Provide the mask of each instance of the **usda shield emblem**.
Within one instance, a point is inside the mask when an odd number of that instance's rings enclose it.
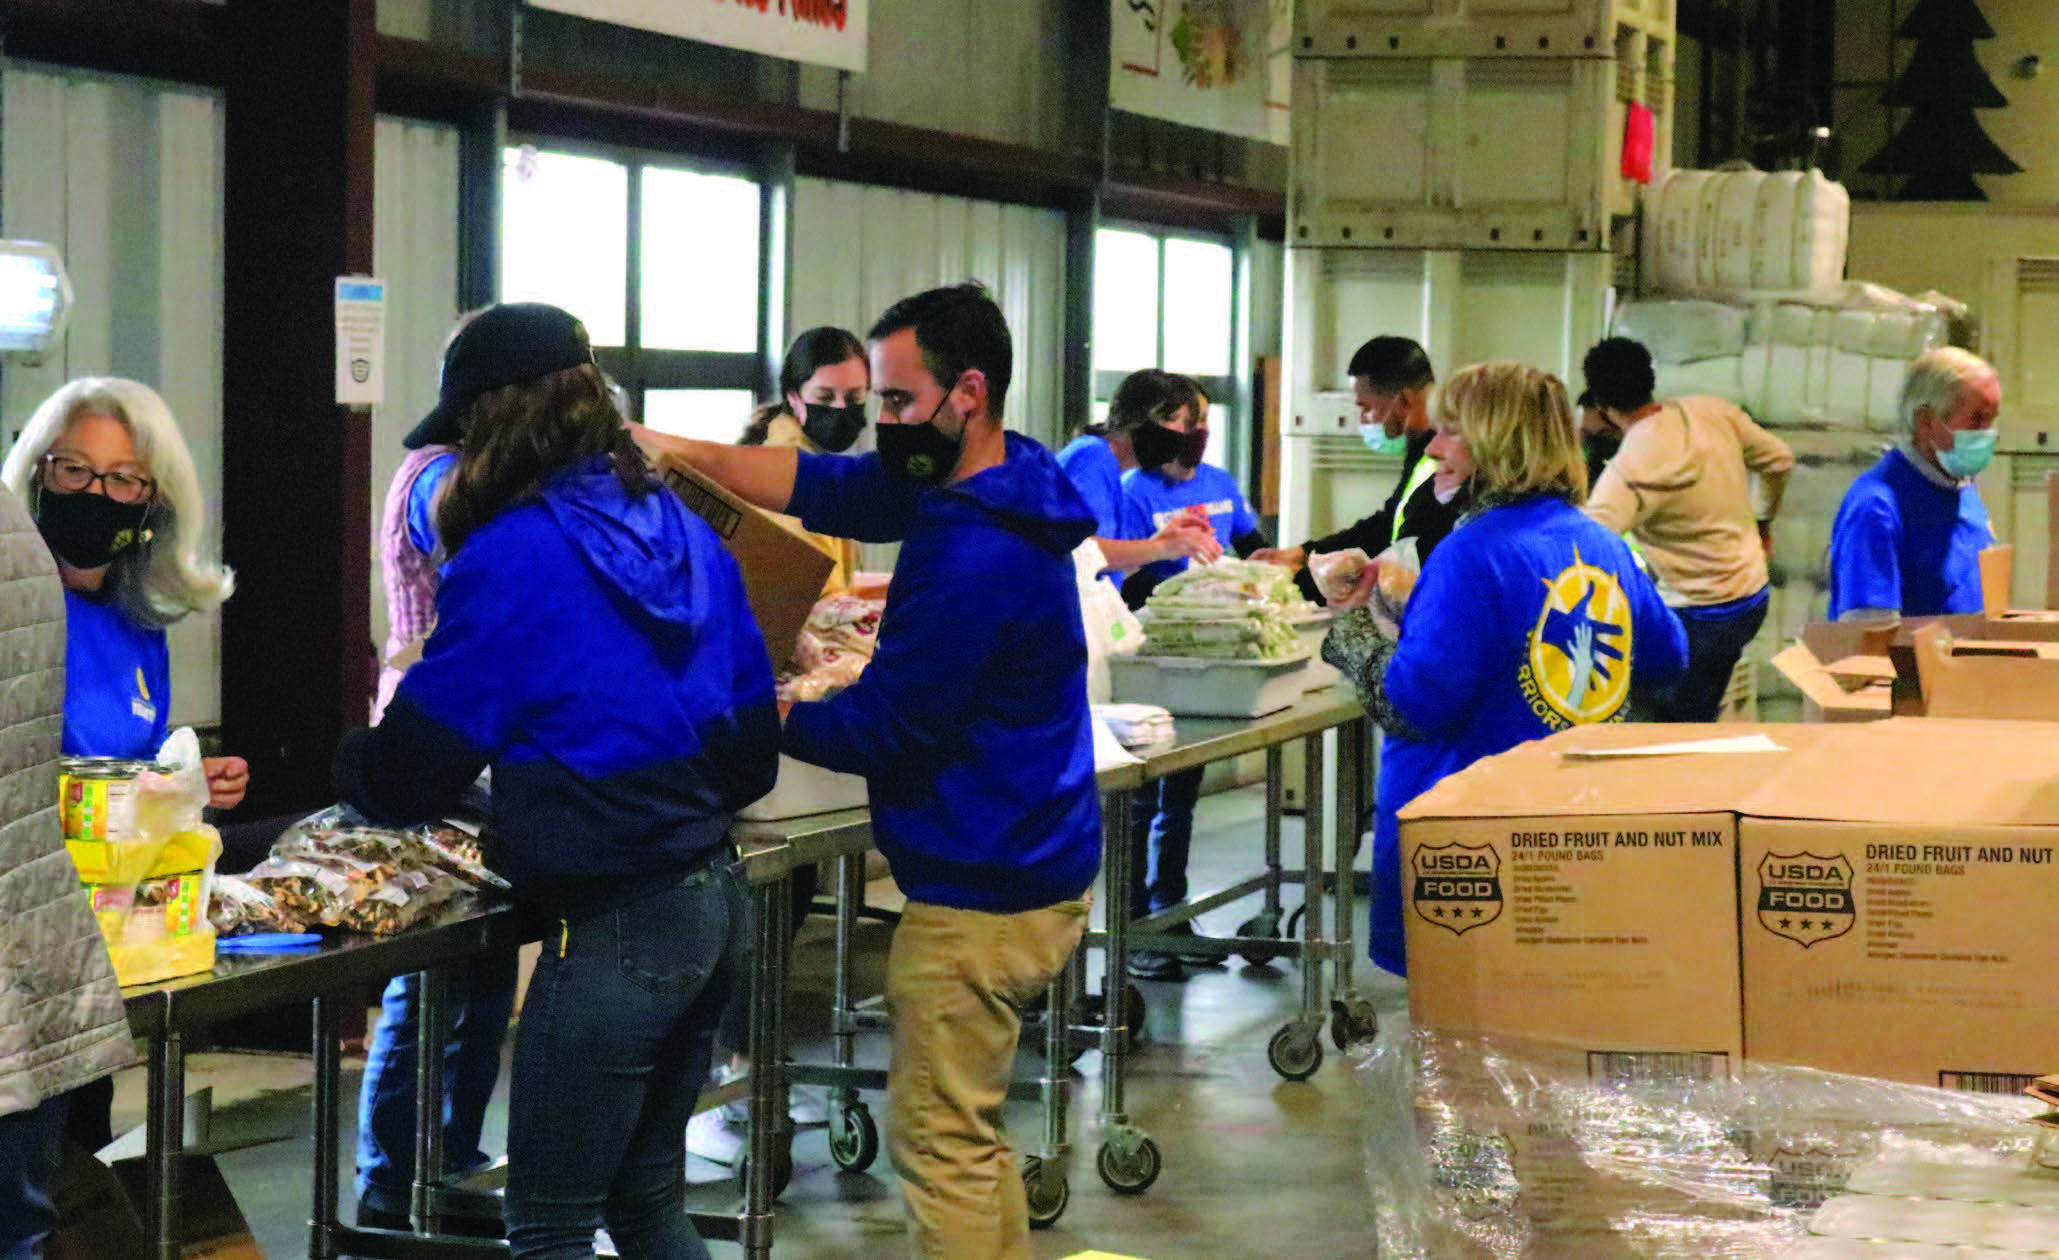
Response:
[[[1761,886],[1758,903],[1758,919],[1766,930],[1806,947],[1847,934],[1856,919],[1853,895],[1854,868],[1842,854],[1824,856],[1803,852],[1792,854],[1769,853],[1757,867]]]
[[[1413,903],[1416,913],[1428,922],[1460,934],[1487,925],[1499,918],[1504,904],[1497,853],[1492,847],[1453,844],[1421,847],[1413,854]]]

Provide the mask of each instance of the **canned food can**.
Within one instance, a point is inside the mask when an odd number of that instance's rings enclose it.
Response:
[[[133,838],[137,827],[137,777],[152,763],[137,760],[105,758],[67,758],[60,764],[59,805],[62,834],[65,840],[116,840]]]

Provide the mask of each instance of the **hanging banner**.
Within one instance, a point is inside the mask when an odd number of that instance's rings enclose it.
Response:
[[[1285,145],[1288,141],[1288,86],[1291,79],[1292,0],[1110,0],[1112,31],[1110,104],[1114,108],[1190,126]]]
[[[534,7],[772,56],[859,72],[866,70],[867,0],[529,0]]]

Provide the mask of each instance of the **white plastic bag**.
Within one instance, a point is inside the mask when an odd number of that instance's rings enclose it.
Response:
[[[1135,655],[1143,640],[1143,628],[1113,584],[1099,576],[1107,562],[1096,541],[1089,537],[1073,553],[1088,655],[1088,695],[1090,704],[1107,704],[1112,699],[1112,686],[1107,661],[1109,657]]]

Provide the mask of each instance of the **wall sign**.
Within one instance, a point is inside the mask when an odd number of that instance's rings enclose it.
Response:
[[[772,56],[859,72],[866,70],[867,0],[530,0],[534,7]]]
[[[1112,40],[1110,103],[1115,108],[1191,126],[1284,145],[1288,142],[1288,90],[1291,77],[1292,0],[1110,0]]]

